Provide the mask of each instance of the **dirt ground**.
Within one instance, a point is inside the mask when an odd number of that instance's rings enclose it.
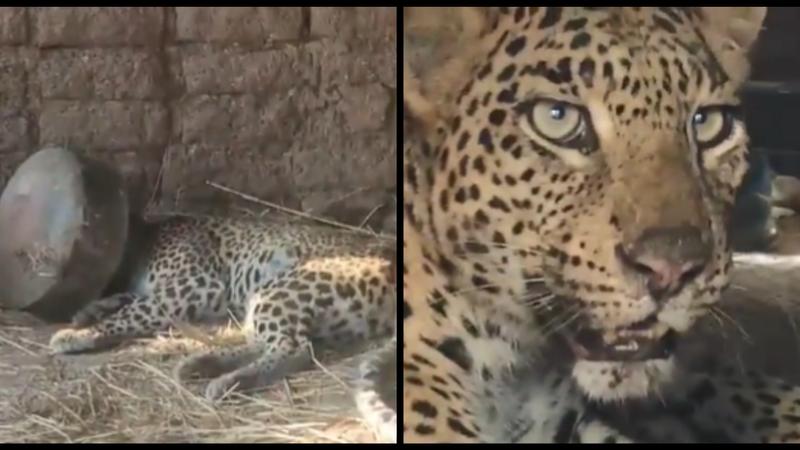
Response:
[[[319,368],[290,377],[281,385],[216,405],[210,404],[201,397],[204,384],[198,383],[185,388],[175,381],[170,372],[181,357],[201,348],[204,344],[192,339],[169,336],[142,340],[111,351],[86,355],[52,356],[45,345],[58,326],[45,325],[28,315],[3,311],[0,315],[0,442],[290,442],[294,443],[327,442],[375,442],[374,436],[360,420],[346,383],[355,372],[355,357],[340,359],[340,355],[329,353],[317,356]],[[203,329],[219,342],[223,342],[231,328]]]

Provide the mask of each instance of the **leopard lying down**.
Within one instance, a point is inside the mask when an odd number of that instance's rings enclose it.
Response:
[[[675,349],[695,323],[712,312],[728,284],[732,262],[727,227],[735,193],[746,170],[747,134],[740,114],[738,92],[748,75],[747,54],[758,34],[767,8],[690,8],[521,7],[517,8],[405,8],[404,103],[406,119],[404,158],[403,429],[405,442],[623,442],[676,441],[753,442],[800,441],[800,388],[779,381],[736,371],[685,373],[675,363]]]
[[[310,365],[309,344],[336,346],[392,336],[396,323],[396,283],[393,242],[326,227],[291,223],[265,223],[241,219],[182,218],[146,227],[149,238],[124,261],[121,277],[114,282],[120,292],[90,303],[73,318],[73,327],[57,331],[49,345],[55,353],[72,353],[106,348],[127,339],[148,336],[167,330],[174,324],[226,318],[231,314],[243,324],[247,342],[191,356],[177,366],[176,373],[183,380],[198,376],[211,379],[204,393],[209,400],[216,400],[232,390],[249,390],[266,386]],[[370,375],[369,366],[385,356],[365,356],[364,376]],[[395,420],[382,410],[374,413],[387,421]],[[373,383],[367,379],[359,381],[361,388],[368,389]],[[357,388],[356,397],[370,394]],[[392,439],[379,429],[382,438]]]

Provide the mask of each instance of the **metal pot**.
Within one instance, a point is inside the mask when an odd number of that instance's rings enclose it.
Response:
[[[0,306],[11,309],[24,309],[44,319],[54,321],[66,320],[86,303],[98,297],[119,266],[128,232],[128,204],[122,178],[116,170],[100,162],[83,157],[63,148],[53,147],[40,150],[27,159],[15,172],[0,197]]]

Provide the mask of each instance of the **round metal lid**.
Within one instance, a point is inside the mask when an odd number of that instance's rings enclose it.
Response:
[[[3,288],[0,301],[3,307],[14,309],[27,309],[45,318],[55,320],[64,319],[89,301],[97,297],[109,281],[119,264],[127,235],[128,205],[121,176],[113,169],[101,163],[79,156],[64,148],[53,147],[40,150],[27,159],[12,176],[0,197],[0,284]]]

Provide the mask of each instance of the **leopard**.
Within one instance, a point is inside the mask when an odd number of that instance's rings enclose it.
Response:
[[[766,14],[766,8],[640,7],[493,7],[404,8],[403,299],[403,442],[647,442],[667,439],[684,442],[798,442],[799,388],[759,373],[688,373],[675,359],[675,350],[695,323],[712,313],[729,284],[732,256],[728,230],[735,195],[747,168],[748,138],[737,93],[749,76],[749,59]]]
[[[391,337],[396,330],[396,278],[391,267],[395,246],[394,241],[327,226],[278,220],[203,216],[173,218],[159,223],[138,225],[142,242],[131,242],[132,251],[124,256],[122,266],[110,289],[118,292],[89,303],[74,316],[71,326],[57,331],[50,340],[50,348],[56,355],[108,349],[130,339],[152,336],[180,325],[234,318],[240,323],[245,342],[230,346],[222,346],[192,355],[177,364],[175,371],[176,379],[185,382],[198,378],[209,380],[204,393],[206,400],[217,401],[235,392],[246,392],[266,387],[287,376],[307,368],[313,363],[313,345],[340,348],[349,344]]]
[[[361,416],[380,442],[385,443],[397,443],[397,347],[397,327],[392,338],[375,350],[367,353],[361,360],[354,382],[354,399],[358,410]],[[398,253],[394,252],[389,272],[391,282],[396,284],[397,258]]]
[[[361,416],[381,443],[397,443],[397,413],[396,400],[397,352],[396,348],[397,340],[395,335],[387,344],[382,346],[364,358],[359,365],[359,370],[354,385],[354,397],[357,408]]]

